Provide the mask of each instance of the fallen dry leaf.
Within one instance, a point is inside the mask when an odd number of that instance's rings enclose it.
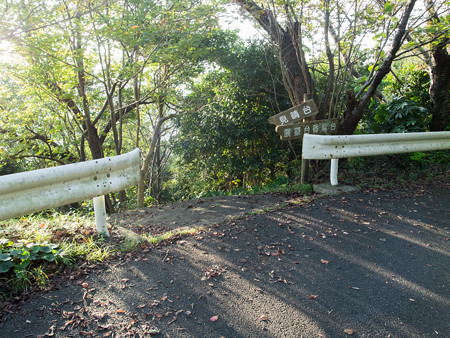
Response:
[[[177,317],[173,317],[172,320],[170,320],[167,324],[169,325],[176,321],[177,319]]]
[[[139,321],[136,319],[135,319],[131,321],[126,328],[128,330],[136,323]]]
[[[160,333],[160,330],[156,328],[152,328],[148,330],[147,333],[149,333],[151,335],[156,335]]]
[[[113,326],[113,324],[101,325],[103,324],[98,324],[99,329],[102,330],[110,330]]]
[[[91,314],[91,318],[99,320],[104,318],[103,317],[105,316],[105,313],[97,312]]]

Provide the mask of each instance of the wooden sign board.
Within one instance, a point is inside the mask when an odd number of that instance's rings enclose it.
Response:
[[[325,120],[318,120],[305,123],[285,125],[281,125],[276,127],[276,131],[280,136],[281,140],[288,140],[301,139],[305,133],[325,135],[329,135],[336,134],[341,120],[339,119],[327,119]]]
[[[298,121],[315,116],[319,112],[314,100],[311,99],[303,103],[273,116],[268,119],[269,123],[277,125],[282,125],[291,124]]]

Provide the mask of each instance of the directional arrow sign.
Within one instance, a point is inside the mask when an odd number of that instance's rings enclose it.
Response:
[[[291,124],[298,121],[315,116],[318,112],[318,110],[314,100],[311,99],[299,105],[272,116],[268,119],[269,123],[277,125],[277,126],[282,125]]]
[[[285,125],[281,125],[276,127],[276,131],[280,136],[281,140],[288,140],[301,139],[305,133],[327,135],[336,134],[340,123],[340,119],[327,119],[325,120],[318,120],[310,122],[305,123]]]

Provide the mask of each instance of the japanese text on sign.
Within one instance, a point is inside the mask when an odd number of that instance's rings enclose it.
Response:
[[[319,120],[306,123],[285,125],[281,125],[276,127],[277,134],[280,134],[282,140],[288,140],[299,139],[303,137],[303,134],[309,133],[326,135],[329,134],[336,134],[340,120],[338,119],[330,119],[328,120]]]
[[[308,101],[284,111],[278,114],[274,115],[269,118],[269,122],[276,125],[284,125],[294,123],[306,118],[310,118],[314,116],[318,113],[318,109],[313,99]]]

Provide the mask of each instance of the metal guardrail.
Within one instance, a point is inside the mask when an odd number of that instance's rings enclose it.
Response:
[[[0,221],[28,214],[93,198],[94,202],[95,219],[98,232],[108,235],[104,195],[125,189],[138,183],[140,179],[140,165],[139,148],[126,154],[61,166],[8,175],[0,176]]]
[[[348,135],[326,136],[309,134],[305,134],[303,139],[302,154],[303,159],[331,159],[330,181],[333,186],[338,185],[337,175],[338,169],[338,158],[344,158],[366,156],[384,155],[390,154],[450,149],[450,132],[420,132],[418,133],[380,134],[358,135]]]

